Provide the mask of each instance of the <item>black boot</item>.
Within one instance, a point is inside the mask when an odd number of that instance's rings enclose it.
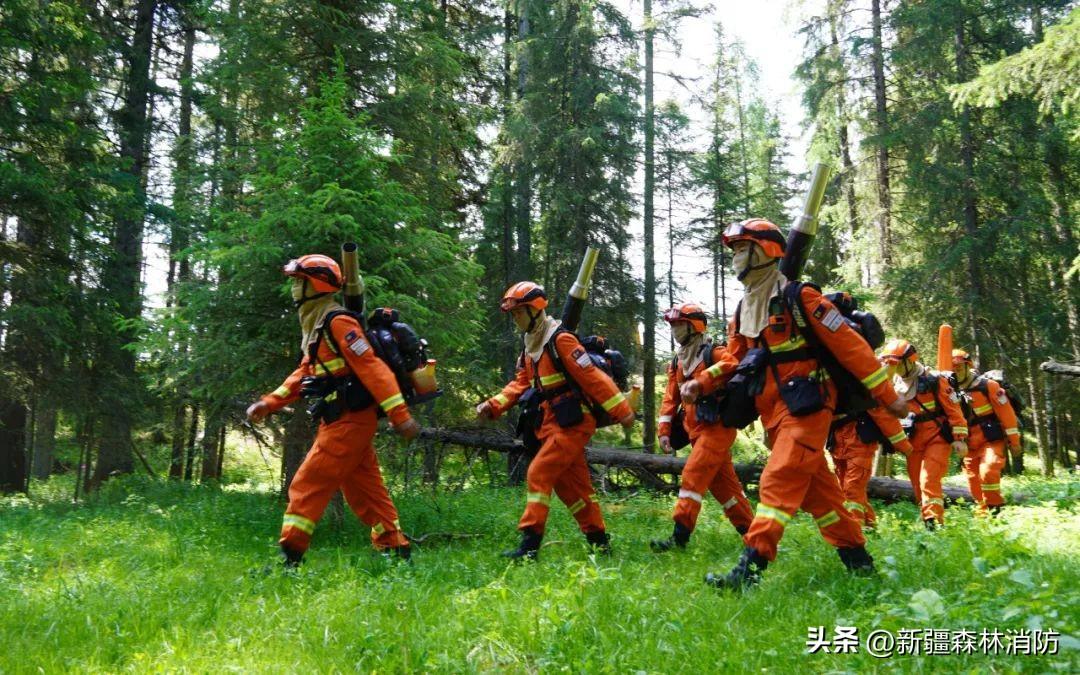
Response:
[[[516,549],[504,551],[502,555],[513,560],[535,560],[542,540],[542,535],[527,529],[522,531],[522,538],[520,544]]]
[[[873,563],[873,559],[864,547],[836,548],[841,560],[845,566],[850,572],[863,576],[867,576],[873,574],[875,570]]]
[[[931,531],[935,531],[939,526],[935,518],[930,518],[928,519],[924,519],[924,524],[927,530]]]
[[[401,545],[403,546],[394,547],[387,550],[387,553],[392,553],[396,558],[405,563],[411,564],[411,546],[407,545]]]
[[[611,555],[610,536],[603,530],[599,531],[584,533],[590,548],[596,552],[602,554],[607,555]]]
[[[721,575],[710,573],[706,575],[705,582],[714,587],[723,589],[740,590],[756,584],[760,581],[761,572],[767,567],[768,561],[752,547],[745,547],[738,561],[733,569],[725,575]]]
[[[282,564],[285,569],[290,570],[298,569],[302,562],[304,553],[296,551],[281,543],[281,549],[280,553],[282,558]]]
[[[988,506],[988,510],[991,516],[996,516],[1000,515],[1001,511],[1002,511],[1003,505],[995,505],[993,506]]]
[[[735,526],[735,528],[739,535],[746,535],[749,529],[749,526]]]
[[[692,531],[676,521],[671,537],[667,539],[659,539],[650,541],[650,546],[654,552],[665,552],[677,548],[685,548],[689,540]]]

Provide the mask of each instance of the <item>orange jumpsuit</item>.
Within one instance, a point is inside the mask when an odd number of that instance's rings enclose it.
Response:
[[[975,417],[969,423],[968,452],[962,462],[973,498],[983,508],[999,506],[1004,504],[1000,489],[1001,470],[1005,463],[1005,439],[988,441],[980,423],[999,424],[1013,450],[1020,451],[1021,445],[1018,420],[1005,391],[998,382],[980,377],[965,392],[970,396]]]
[[[730,451],[738,431],[721,423],[705,424],[698,421],[695,404],[686,404],[684,424],[691,441],[692,451],[683,469],[680,489],[673,516],[676,522],[693,532],[701,508],[704,494],[708,491],[722,504],[725,514],[734,527],[742,534],[747,531],[753,518],[752,509],[735,472]],[[680,400],[679,388],[687,378],[680,364],[668,367],[668,379],[660,410],[658,436],[671,436],[671,428]],[[712,346],[712,363],[732,358],[722,346]],[[704,358],[691,373],[691,378],[706,369]]]
[[[907,457],[907,468],[913,491],[915,504],[920,505],[923,520],[944,523],[944,500],[942,480],[947,473],[951,447],[942,435],[941,430],[942,424],[950,427],[955,440],[965,440],[968,434],[968,428],[957,396],[945,376],[929,371],[918,378],[926,384],[936,377],[938,389],[937,395],[924,384],[919,385],[915,397],[908,401],[909,411],[916,415],[915,432],[911,439],[913,449]],[[938,401],[944,410],[938,409]]]
[[[772,449],[759,483],[760,502],[744,542],[767,560],[774,560],[785,527],[800,508],[812,514],[825,540],[837,548],[863,548],[865,541],[859,523],[844,506],[844,497],[836,477],[827,465],[824,450],[836,399],[836,388],[809,349],[809,345],[795,327],[793,312],[780,297],[771,300],[768,324],[757,338],[748,338],[738,333],[734,320],[729,325],[729,350],[736,361],[742,359],[750,348],[766,343],[773,357],[784,361],[776,364],[778,378],[783,383],[794,377],[814,376],[824,383],[826,407],[820,411],[799,417],[792,416],[781,397],[772,368],[766,365],[764,390],[756,399],[756,408],[768,432]],[[804,286],[800,295],[808,316],[799,318],[843,365],[859,378],[881,404],[886,406],[897,398],[885,371],[864,339],[845,323],[836,307],[811,286]],[[704,395],[714,391],[729,379],[733,369],[731,361],[723,360],[695,376]]]
[[[373,443],[377,427],[377,409],[374,405],[362,410],[346,411],[333,423],[320,423],[314,442],[290,485],[289,498],[281,532],[280,544],[300,554],[308,548],[315,526],[335,492],[340,489],[350,507],[365,524],[371,527],[371,540],[377,549],[408,546],[408,540],[401,532],[396,509],[383,482]],[[394,425],[401,425],[411,418],[391,369],[375,354],[356,320],[346,314],[332,318],[330,329],[339,352],[330,346],[325,336],[320,340],[316,363],[306,354],[299,366],[277,390],[261,398],[273,412],[300,398],[301,378],[311,375],[321,376],[328,374],[347,376],[351,370],[371,393]]]
[[[880,443],[862,441],[857,432],[856,417],[843,416],[834,421],[832,427],[832,449],[834,468],[845,497],[845,506],[855,518],[868,527],[876,525],[876,515],[867,497],[867,485],[873,474],[873,462]],[[896,450],[906,455],[911,451],[912,447],[897,419],[887,411],[879,407],[866,412]]]
[[[553,361],[547,344],[536,363],[528,354],[519,359],[515,378],[501,392],[488,400],[496,418],[510,408],[526,390],[538,382],[547,399],[542,403],[543,419],[536,433],[542,445],[527,470],[527,504],[517,529],[542,535],[545,529],[552,492],[569,508],[583,533],[602,532],[606,528],[599,506],[592,498],[593,492],[589,470],[585,460],[585,446],[596,430],[596,421],[585,402],[581,402],[583,421],[565,429],[559,425],[551,408],[552,403],[574,394],[565,376]],[[552,339],[563,367],[584,394],[617,420],[633,412],[628,402],[608,375],[594,365],[575,335],[568,331],[557,331]]]

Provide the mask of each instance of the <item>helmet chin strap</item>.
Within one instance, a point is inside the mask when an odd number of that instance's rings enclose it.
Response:
[[[526,305],[526,311],[530,319],[530,321],[525,331],[526,334],[531,333],[536,327],[538,321],[543,311],[537,310],[534,315],[532,308]]]
[[[302,285],[301,300],[294,300],[294,309],[298,310],[307,302],[321,298],[331,294],[329,293],[321,293],[308,297],[307,295],[308,281],[306,277],[302,277],[303,280]]]
[[[753,271],[766,268],[770,266],[778,264],[779,260],[775,258],[771,258],[768,262],[755,266],[752,264],[754,251],[758,248],[756,244],[751,244],[751,248],[746,267],[737,275],[737,280],[741,282]]]

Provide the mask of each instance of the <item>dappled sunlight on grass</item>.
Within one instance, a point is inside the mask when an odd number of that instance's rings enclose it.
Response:
[[[349,514],[342,523],[320,522],[307,563],[295,574],[284,574],[273,564],[282,504],[273,494],[132,480],[115,482],[84,505],[70,505],[47,491],[0,502],[0,626],[5,636],[0,672],[61,671],[364,671],[561,670],[603,672],[710,672],[761,668],[859,671],[898,667],[911,670],[1074,671],[1080,668],[1080,653],[1071,637],[1080,633],[1080,520],[1075,501],[1064,505],[1053,493],[1076,489],[1063,477],[1026,505],[1007,507],[999,519],[976,518],[967,508],[950,508],[945,531],[926,532],[912,504],[878,505],[879,527],[868,539],[880,573],[872,578],[850,577],[805,514],[794,519],[760,588],[741,596],[718,593],[701,583],[705,572],[729,569],[743,546],[715,503],[707,503],[689,549],[658,556],[648,550],[647,540],[670,533],[670,495],[602,496],[616,552],[610,557],[591,555],[565,509],[556,505],[538,563],[507,565],[497,554],[517,542],[514,527],[525,497],[516,489],[474,489],[455,494],[412,493],[396,497],[406,529],[413,537],[432,532],[480,534],[464,541],[435,538],[418,547],[411,567],[390,561],[370,550],[367,530]],[[960,655],[876,660],[867,654],[806,654],[807,626],[853,625],[865,633],[875,628],[1055,629],[1065,635],[1058,657]]]

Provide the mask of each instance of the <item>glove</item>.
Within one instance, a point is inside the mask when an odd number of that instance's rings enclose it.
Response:
[[[265,402],[260,400],[251,404],[246,410],[247,419],[253,423],[257,423],[261,421],[270,414],[270,406]]]

